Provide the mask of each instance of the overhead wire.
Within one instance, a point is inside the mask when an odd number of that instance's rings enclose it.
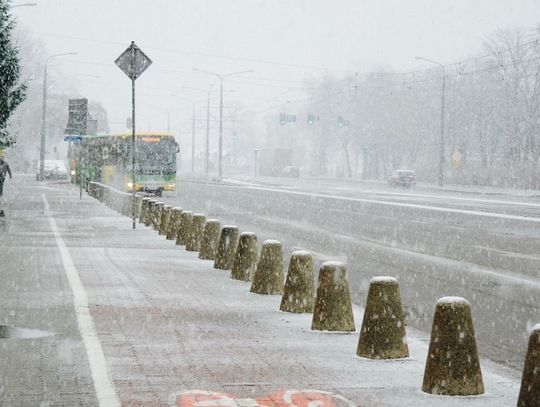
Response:
[[[414,76],[441,69],[438,67],[434,67],[403,72],[363,72],[310,65],[296,64],[250,58],[233,57],[214,53],[157,47],[148,44],[147,48],[162,52],[195,55],[279,66],[294,68],[309,69],[330,72],[346,72],[354,75],[354,79],[350,76],[340,79],[333,83],[333,87],[342,82],[348,82],[339,89],[332,91],[326,96],[315,101],[306,98],[302,103],[316,105],[322,103],[342,94],[350,87],[350,82],[360,76],[377,76],[381,78],[395,76]],[[246,86],[255,86],[287,89],[283,92],[262,101],[238,109],[243,111],[270,103],[291,92],[315,90],[320,89],[320,86],[305,87],[307,80],[299,80],[268,78],[240,77],[242,78],[231,78],[231,80]],[[539,46],[540,38],[536,37],[523,43],[510,47],[492,52],[474,56],[450,63],[442,65],[444,69],[459,67],[458,72],[445,74],[447,78],[472,75],[508,67],[508,64],[498,64],[466,72],[462,72],[462,65],[495,56],[499,57],[505,53],[533,45]],[[381,85],[371,86],[357,85],[357,88],[372,89],[381,89],[407,86],[436,80],[438,78],[426,78],[402,81]],[[76,40],[115,45],[124,45],[116,41],[94,39],[50,33],[31,31],[36,34]],[[197,72],[166,68],[154,68],[159,71],[190,76],[197,75]],[[113,63],[102,63],[94,61],[87,61],[70,59],[65,62],[86,64],[114,68]],[[304,84],[304,87],[295,89],[290,86],[273,85],[272,82],[277,83]],[[146,87],[146,89],[163,90],[163,89]],[[264,84],[258,83],[254,81],[271,82]],[[540,59],[540,57],[530,60],[534,61]]]
[[[290,68],[307,69],[332,72],[353,72],[355,71],[342,69],[303,64],[296,64],[273,61],[253,58],[247,58],[235,57],[208,52],[196,51],[190,51],[178,49],[158,47],[150,45],[145,45],[145,48],[158,51],[179,54],[195,55],[216,58],[262,64],[288,67]],[[105,40],[64,35],[62,34],[51,33],[29,30],[30,32],[44,36],[48,36],[53,37],[106,44],[124,46],[126,45],[117,41]]]
[[[437,70],[437,67],[413,70],[404,72],[389,73],[384,73],[372,71],[361,71],[349,69],[339,69],[302,64],[294,64],[250,58],[246,58],[234,57],[205,52],[195,51],[189,51],[169,48],[165,48],[147,45],[147,49],[152,49],[163,52],[197,55],[241,61],[251,62],[271,65],[305,69],[310,69],[331,72],[347,72],[357,76],[394,74],[395,75],[410,75]],[[540,37],[536,37],[521,44],[492,52],[465,58],[451,63],[443,64],[445,68],[461,65],[467,62],[475,61],[528,46],[533,44],[538,45],[540,41]],[[118,41],[102,40],[87,38],[35,31],[30,32],[41,35],[84,41],[109,44],[114,45],[124,45]],[[304,81],[268,78],[252,78],[255,79],[280,82],[295,82],[300,83]],[[163,71],[167,71],[188,74],[194,74],[194,72],[160,69]],[[95,63],[93,64],[110,66],[112,64],[103,64]]]

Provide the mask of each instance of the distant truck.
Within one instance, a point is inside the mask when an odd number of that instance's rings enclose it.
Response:
[[[258,163],[258,174],[261,176],[272,176],[276,177],[283,176],[291,176],[295,177],[299,176],[299,171],[297,167],[293,166],[293,159],[294,151],[290,149],[279,148],[269,149],[268,148],[259,150]]]

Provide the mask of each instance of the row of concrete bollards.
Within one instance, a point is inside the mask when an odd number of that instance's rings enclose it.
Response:
[[[257,248],[257,235],[251,232],[240,233],[238,227],[231,225],[221,226],[217,219],[206,219],[205,215],[170,206],[151,198],[137,197],[135,208],[140,222],[155,229],[160,234],[191,251],[199,251],[199,259],[214,260],[214,269],[231,270],[231,278],[252,283],[249,292],[266,295],[281,295],[280,311],[296,313],[313,313],[311,330],[355,332],[355,325],[346,267],[343,263],[334,261],[325,262],[320,266],[316,290],[314,284],[314,259],[308,251],[296,251],[291,254],[286,277],[283,271],[283,248],[278,240],[264,240],[259,256]],[[435,308],[430,343],[424,373],[422,392],[440,395],[463,396],[484,394],[484,388],[469,301],[459,297],[445,297],[438,300]],[[398,281],[394,277],[379,276],[371,279],[356,352],[356,356],[373,359],[401,359],[409,356],[405,322]],[[531,331],[518,402],[518,407],[540,406],[540,323]],[[99,184],[90,183],[89,193],[125,215],[131,216],[132,202],[130,196]]]

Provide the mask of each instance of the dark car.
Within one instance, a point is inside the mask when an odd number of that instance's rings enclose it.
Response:
[[[414,171],[408,170],[395,170],[389,178],[388,181],[388,185],[394,187],[402,187],[409,188],[416,185],[416,177]]]

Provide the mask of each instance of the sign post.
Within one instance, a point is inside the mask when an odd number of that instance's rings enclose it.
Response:
[[[82,157],[83,157],[82,151],[83,135],[88,134],[87,130],[89,121],[88,108],[88,101],[85,97],[81,99],[69,99],[68,104],[68,123],[64,133],[68,136],[64,136],[64,141],[79,143],[79,153],[77,174],[79,186],[80,199],[82,199],[83,184],[86,182],[83,173]]]
[[[79,184],[80,199],[82,199],[83,181],[84,180],[82,172],[82,159],[83,155],[82,152],[82,148],[83,136],[81,135],[68,135],[64,136],[64,141],[77,143],[79,144],[80,142],[79,149],[79,157],[77,161],[78,165],[78,168],[76,168],[76,173],[78,178]]]
[[[133,40],[131,44],[115,61],[115,64],[132,80],[132,115],[131,119],[132,139],[132,146],[131,150],[132,160],[132,178],[132,213],[133,229],[136,229],[136,201],[135,196],[136,190],[135,167],[135,93],[135,80],[153,63],[140,49]]]

